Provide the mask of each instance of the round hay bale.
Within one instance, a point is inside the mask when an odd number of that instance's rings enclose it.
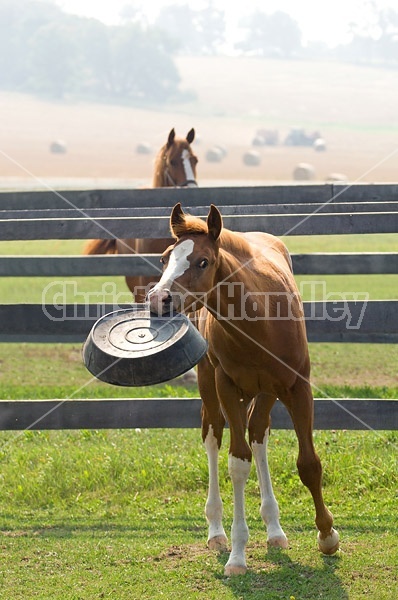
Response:
[[[311,164],[307,163],[299,163],[295,168],[293,172],[293,179],[297,181],[309,181],[315,179],[315,169]]]
[[[54,140],[50,145],[50,151],[51,153],[60,154],[65,154],[67,151],[67,147],[65,141],[61,140]]]
[[[252,141],[252,146],[274,146],[278,145],[279,141],[279,134],[277,130],[259,129],[256,133]]]
[[[220,145],[215,145],[214,148],[220,151],[222,155],[222,156],[224,159],[227,155],[228,154],[226,148],[224,146]]]
[[[266,145],[265,138],[261,135],[257,134],[253,139],[252,141],[252,145],[255,146],[264,146]]]
[[[251,150],[244,153],[243,157],[243,161],[245,165],[250,166],[256,166],[260,165],[261,161],[261,156],[257,151]]]
[[[216,146],[207,151],[206,156],[206,161],[216,163],[221,162],[224,156],[223,152],[220,147]]]
[[[321,152],[326,150],[326,143],[324,139],[322,138],[318,138],[314,140],[313,146],[315,151]]]
[[[137,144],[136,148],[136,152],[139,154],[151,154],[152,150],[152,149],[149,143],[144,142],[140,142],[142,143]]]
[[[331,173],[327,176],[326,181],[327,182],[337,182],[346,183],[348,182],[348,178],[345,174],[339,173]]]

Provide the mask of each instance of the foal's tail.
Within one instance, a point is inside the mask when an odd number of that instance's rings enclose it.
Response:
[[[97,240],[89,240],[85,245],[83,249],[83,254],[89,255],[102,254],[117,254],[116,243],[116,239],[101,239]]]

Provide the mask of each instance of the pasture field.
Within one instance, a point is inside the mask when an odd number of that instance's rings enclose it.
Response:
[[[397,432],[314,431],[316,446],[323,463],[325,496],[341,536],[341,550],[331,558],[317,553],[312,501],[300,482],[295,465],[298,444],[292,431],[273,431],[270,441],[270,468],[284,528],[291,543],[287,551],[267,550],[263,525],[259,516],[259,491],[253,468],[247,487],[247,514],[250,533],[247,576],[227,578],[222,574],[227,555],[207,552],[204,507],[207,485],[207,462],[198,430],[108,430],[0,432],[0,600],[90,600],[94,598],[208,600],[393,600],[397,597],[396,548]],[[397,164],[397,80],[394,71],[317,62],[189,57],[178,59],[182,89],[197,96],[195,102],[150,109],[75,101],[53,102],[11,93],[0,93],[3,121],[0,154],[0,188],[38,189],[49,183],[59,189],[87,187],[120,187],[150,184],[154,152],[163,144],[172,126],[182,136],[193,126],[197,131],[198,179],[200,185],[289,182],[297,162],[313,163],[318,183],[334,172],[345,173],[350,181],[396,182]],[[0,399],[39,398],[197,396],[197,388],[184,389],[175,382],[146,388],[126,389],[91,381],[82,363],[79,344],[0,344]],[[310,344],[315,396],[398,398],[398,348],[391,345],[345,344]],[[242,158],[258,128],[278,129],[282,139],[295,125],[322,132],[328,151],[318,154],[311,148],[260,148],[261,166],[245,167]],[[353,251],[398,251],[398,235],[291,237],[285,241],[292,252]],[[371,299],[396,298],[397,276],[298,277],[298,281],[325,281],[322,294],[367,290]],[[0,278],[0,302],[41,302],[48,278]],[[0,242],[0,254],[81,254],[82,241]],[[220,476],[227,532],[232,520],[232,490],[227,470],[228,430],[221,455]],[[77,293],[98,294],[108,278],[77,278],[74,292],[70,287],[66,300],[74,302]],[[216,143],[225,147],[228,154],[221,163],[208,163],[205,152]],[[65,139],[68,149],[65,155],[50,154],[49,145],[55,139]],[[138,155],[134,148],[143,140],[152,146],[152,155]],[[127,294],[123,277],[113,278],[114,294]],[[304,300],[310,288],[303,286]]]
[[[81,362],[81,349],[79,345],[65,344],[0,344],[0,398],[63,397],[77,396],[86,397],[117,397],[132,394],[131,390],[124,390],[95,381],[90,383],[87,372]],[[312,380],[315,387],[315,395],[320,396],[323,389],[326,394],[334,396],[372,397],[372,388],[374,397],[390,397],[398,395],[398,379],[396,366],[398,362],[398,349],[395,345],[381,344],[319,344],[310,344],[312,364]],[[339,276],[296,276],[305,300],[319,300],[329,295],[350,292],[368,292],[370,299],[396,299],[398,284],[398,275]],[[366,251],[371,247],[372,251],[398,251],[398,235],[289,237],[284,239],[291,252],[330,251]],[[123,277],[113,277],[109,288],[109,278],[101,277],[64,278],[67,283],[65,302],[102,301],[128,303],[132,298],[126,287]],[[0,278],[0,297],[2,302],[7,303],[51,301],[51,297],[44,291],[54,278]],[[50,241],[0,242],[0,254],[82,254],[83,241],[48,240]],[[147,387],[140,395],[154,394]],[[111,290],[112,294],[103,294],[102,289]],[[162,395],[162,389],[157,389],[157,394]]]
[[[89,600],[100,598],[160,600],[166,598],[224,600],[344,600],[395,600],[397,580],[396,565],[396,497],[397,481],[396,456],[397,432],[315,432],[315,444],[323,462],[325,498],[334,515],[341,538],[341,550],[333,557],[324,557],[317,551],[312,501],[298,478],[295,464],[297,445],[293,432],[274,431],[270,440],[270,468],[281,513],[281,523],[289,538],[289,550],[267,549],[265,531],[259,515],[259,490],[253,467],[247,487],[247,514],[250,536],[247,552],[249,570],[246,576],[226,578],[222,573],[227,556],[206,550],[206,528],[204,509],[207,486],[207,461],[198,430],[167,430],[44,432],[0,433],[1,482],[0,493],[0,598],[10,600],[52,599]],[[228,430],[221,453],[220,474],[226,529],[230,528],[232,516],[232,491],[227,469]]]
[[[150,186],[154,153],[165,143],[170,129],[175,126],[178,135],[185,135],[193,126],[198,136],[194,146],[199,159],[198,178],[200,185],[215,181],[244,181],[248,183],[291,181],[294,168],[299,162],[309,162],[314,166],[316,181],[324,181],[332,173],[344,173],[349,181],[392,182],[396,180],[398,155],[396,142],[398,126],[396,107],[398,84],[394,69],[370,68],[332,62],[269,60],[249,58],[201,57],[179,57],[177,63],[181,79],[180,89],[185,92],[174,104],[152,107],[135,107],[127,105],[107,105],[94,97],[92,102],[69,99],[62,103],[6,92],[0,92],[0,106],[3,117],[0,159],[0,172],[4,185],[12,185],[37,186],[40,179],[63,182],[68,180],[79,189],[79,179],[91,179],[90,185],[109,187],[109,180],[115,180],[117,186],[129,179]],[[287,147],[282,143],[293,126],[304,127],[308,132],[318,130],[328,146],[326,152],[316,152],[310,147]],[[276,147],[257,147],[261,160],[258,168],[243,164],[243,154],[251,147],[256,131],[262,128],[278,130],[280,141]],[[220,163],[207,162],[206,153],[215,145],[222,145],[228,152]],[[49,147],[54,139],[63,139],[67,145],[67,154],[50,154]],[[135,147],[142,142],[148,143],[152,149],[151,155],[138,154]]]
[[[89,600],[93,598],[157,599],[161,598],[247,600],[363,600],[393,600],[396,596],[396,462],[397,432],[314,431],[315,442],[323,463],[325,496],[341,536],[341,550],[334,557],[323,557],[316,549],[312,502],[299,480],[295,465],[297,445],[293,431],[273,431],[270,443],[270,468],[281,512],[281,522],[291,542],[288,551],[267,550],[264,527],[259,516],[259,489],[253,468],[247,488],[247,515],[250,532],[248,551],[249,572],[243,577],[226,578],[222,572],[228,556],[206,550],[206,525],[203,512],[207,486],[207,461],[198,430],[108,430],[0,432],[0,599]],[[80,346],[69,344],[0,344],[0,394],[2,398],[37,398],[198,396],[197,388],[179,388],[175,382],[143,389],[118,388],[91,381],[81,361]],[[310,344],[316,395],[397,398],[396,371],[398,349],[390,345]],[[328,277],[327,291],[357,290],[360,280],[372,298],[395,297],[395,278],[383,277]],[[0,296],[4,302],[40,302],[48,279],[0,279]],[[363,250],[364,237],[355,235],[348,239],[320,238],[313,240],[288,238],[291,251],[317,250]],[[0,243],[2,254],[80,253],[82,242]],[[220,466],[221,486],[227,531],[232,521],[232,491],[227,469],[228,430],[224,440]],[[397,250],[397,236],[374,236],[373,250]],[[107,278],[79,278],[78,288],[95,294]],[[124,278],[115,278],[115,289],[125,294]]]

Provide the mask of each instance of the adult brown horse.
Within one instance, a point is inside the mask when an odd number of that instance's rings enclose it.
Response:
[[[164,315],[172,305],[175,310],[189,312],[196,310],[199,330],[208,341],[208,352],[198,365],[198,381],[202,402],[202,436],[208,457],[209,471],[209,492],[205,510],[209,526],[208,546],[212,549],[224,549],[228,542],[222,523],[222,505],[218,481],[218,457],[225,420],[230,424],[229,470],[234,490],[234,514],[231,532],[232,548],[225,570],[226,575],[246,573],[245,549],[248,539],[248,529],[245,518],[244,491],[254,455],[261,492],[261,515],[267,527],[269,545],[287,548],[288,542],[279,522],[279,510],[273,492],[267,461],[267,445],[270,428],[270,411],[277,398],[285,405],[291,416],[299,443],[297,466],[301,480],[309,489],[314,499],[319,549],[326,554],[333,554],[339,547],[339,535],[333,528],[333,517],[324,504],[321,487],[322,467],[313,445],[313,398],[309,379],[310,365],[303,309],[292,271],[290,256],[284,244],[272,235],[256,232],[242,234],[223,229],[221,213],[212,205],[206,222],[197,217],[185,214],[178,203],[171,214],[171,230],[176,242],[163,253],[164,273],[149,295],[151,310]],[[250,435],[246,442],[246,426]]]
[[[191,145],[195,137],[195,132],[193,128],[188,132],[186,138],[177,138],[173,127],[170,132],[166,143],[160,149],[155,159],[152,187],[197,187],[196,178],[196,167],[198,160],[192,150]],[[83,254],[133,254],[162,253],[172,241],[170,238],[156,239],[115,239],[105,240],[90,240],[83,249]],[[144,302],[146,294],[145,290],[149,284],[157,281],[160,277],[128,276],[126,280],[127,285],[134,295],[136,302]]]

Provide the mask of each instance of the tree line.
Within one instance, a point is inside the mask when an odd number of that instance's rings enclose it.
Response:
[[[181,94],[178,89],[180,78],[174,59],[177,54],[194,55],[216,55],[223,52],[226,38],[226,25],[224,12],[214,7],[211,1],[202,10],[185,5],[175,5],[162,7],[154,24],[149,25],[134,5],[126,5],[121,14],[121,25],[107,26],[99,20],[68,14],[49,0],[0,0],[0,88],[42,94],[62,99],[69,95],[136,102],[166,102]],[[330,57],[359,62],[380,62],[398,66],[398,11],[389,8],[378,12],[375,8],[379,36],[352,25],[352,43],[331,51],[319,44],[303,48],[301,31],[297,22],[281,10],[270,15],[258,10],[248,15],[240,24],[243,34],[235,46],[236,53],[261,57],[300,58]]]
[[[168,97],[179,83],[179,77],[169,49],[170,44],[165,33],[154,28],[145,31],[139,24],[131,23],[116,27],[109,27],[98,20],[69,15],[51,3],[27,0],[0,0],[0,88],[45,94],[61,99],[68,94],[83,95],[100,95],[104,98],[124,98],[156,100],[162,97]]]

